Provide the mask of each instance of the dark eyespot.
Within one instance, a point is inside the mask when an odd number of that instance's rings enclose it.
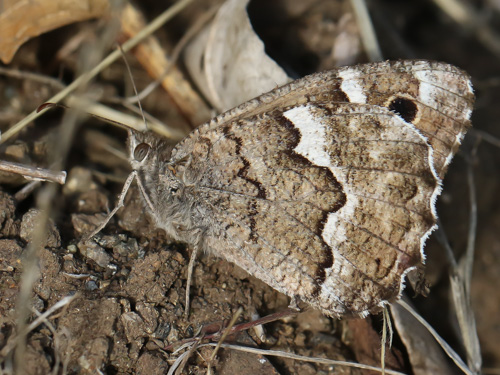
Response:
[[[418,111],[416,104],[411,100],[407,98],[401,97],[397,97],[390,102],[388,109],[389,109],[397,114],[407,122],[410,123],[415,119]]]
[[[150,145],[149,145],[145,143],[141,143],[135,147],[133,156],[136,161],[140,161],[144,160],[149,152],[150,148],[151,148]]]

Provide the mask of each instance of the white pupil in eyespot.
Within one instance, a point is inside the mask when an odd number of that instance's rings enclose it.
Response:
[[[136,147],[134,151],[134,159],[138,161],[142,161],[147,155],[150,148],[150,146],[149,145],[145,143],[142,143],[137,146]]]

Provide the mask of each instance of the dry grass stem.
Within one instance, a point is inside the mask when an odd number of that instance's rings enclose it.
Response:
[[[192,0],[180,0],[165,11],[132,38],[125,42],[122,46],[123,52],[128,52],[148,36],[162,26],[166,22],[171,19],[188,5]],[[111,53],[96,66],[78,77],[72,83],[48,100],[48,102],[57,103],[65,98],[79,88],[85,85],[94,77],[121,57],[121,51],[116,50]],[[41,115],[44,111],[38,112],[35,110],[29,114],[29,115],[6,131],[1,139],[0,144],[8,140]]]
[[[210,112],[204,101],[185,78],[182,72],[166,57],[167,53],[161,46],[157,38],[153,36],[150,36],[141,42],[134,51],[135,56],[153,78],[159,78],[168,68],[168,74],[162,78],[162,85],[174,101],[179,110],[192,125],[198,125],[204,122],[210,118]],[[124,10],[122,14],[122,28],[124,33],[132,38],[145,28],[142,15],[133,7],[129,5]]]
[[[60,184],[64,184],[66,180],[67,174],[65,171],[54,171],[42,168],[30,166],[26,166],[19,163],[11,162],[0,160],[0,171],[15,173],[21,175],[27,179],[38,180],[43,181],[54,182]]]
[[[242,346],[229,344],[220,344],[222,348],[242,351],[245,352],[267,356],[272,356],[284,358],[288,358],[301,361],[336,366],[343,366],[379,372],[382,373],[383,369],[376,367],[353,362],[332,360],[330,359],[310,357],[299,355],[287,352],[272,350],[267,350]],[[385,370],[385,374],[396,375],[406,375],[398,371],[390,370]],[[216,346],[219,344],[211,343],[200,345],[200,347],[209,346]]]
[[[369,14],[365,0],[351,0],[351,5],[354,11],[357,20],[357,24],[360,31],[361,40],[365,50],[368,56],[369,61],[375,62],[383,60],[382,52],[378,43],[377,37]]]
[[[399,300],[397,303],[410,313],[414,318],[424,326],[439,344],[443,349],[446,353],[453,361],[465,374],[470,375],[474,375],[476,372],[471,371],[456,352],[452,349],[450,345],[442,338],[430,324],[424,319],[409,305],[403,300]]]

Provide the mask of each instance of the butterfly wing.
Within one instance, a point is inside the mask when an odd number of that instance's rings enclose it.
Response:
[[[468,126],[473,98],[468,76],[445,63],[403,62],[362,65],[309,76],[266,94],[220,116],[199,128],[173,149],[171,161],[185,185],[193,187],[192,198],[198,210],[210,218],[210,226],[205,233],[203,247],[233,262],[281,292],[305,301],[331,316],[362,315],[375,311],[384,303],[399,297],[404,273],[422,261],[422,246],[435,224],[434,201],[440,190],[440,181]]]

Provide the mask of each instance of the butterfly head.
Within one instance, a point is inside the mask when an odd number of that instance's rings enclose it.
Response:
[[[173,145],[163,137],[149,132],[142,133],[130,130],[129,135],[128,146],[130,163],[136,174],[139,187],[147,207],[157,226],[163,229],[172,237],[182,241],[189,242],[182,234],[185,228],[191,228],[195,225],[192,221],[192,215],[189,209],[190,205],[186,201],[189,197],[189,192],[182,180],[182,172],[178,169],[182,169],[183,164],[174,164],[170,161]]]
[[[159,135],[149,132],[138,132],[130,129],[129,134],[128,142],[129,160],[134,170],[140,170],[161,169],[161,166],[169,162],[173,145],[171,144],[164,138]]]

